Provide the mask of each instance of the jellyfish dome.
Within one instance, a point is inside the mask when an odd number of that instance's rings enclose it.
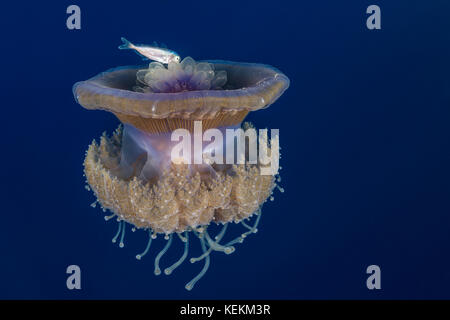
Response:
[[[261,174],[262,163],[248,161],[248,153],[243,162],[231,163],[209,161],[193,164],[189,161],[173,162],[173,148],[180,142],[173,139],[173,133],[180,129],[192,133],[192,141],[187,141],[189,146],[195,144],[194,140],[199,124],[203,131],[212,129],[225,134],[226,129],[251,129],[251,125],[242,125],[244,119],[249,112],[265,108],[274,103],[289,86],[289,79],[277,69],[267,65],[224,61],[205,61],[197,62],[189,56],[180,62],[171,60],[167,65],[154,61],[146,66],[128,66],[111,69],[92,78],[75,84],[73,90],[76,101],[86,109],[112,112],[122,123],[112,135],[103,134],[98,144],[95,140],[88,148],[84,162],[84,170],[87,182],[87,189],[93,191],[97,199],[94,203],[111,212],[105,219],[115,218],[118,222],[118,230],[113,240],[123,247],[126,228],[129,223],[132,229],[144,229],[149,233],[148,242],[144,251],[135,257],[140,260],[150,251],[152,241],[161,233],[167,244],[156,256],[154,274],[161,275],[160,260],[172,244],[174,237],[180,239],[184,247],[184,252],[180,259],[165,269],[165,274],[170,274],[187,258],[189,249],[189,238],[198,238],[203,254],[190,259],[191,263],[203,261],[204,265],[200,273],[185,286],[189,291],[208,269],[210,262],[210,253],[216,251],[228,254],[234,252],[236,243],[242,243],[249,234],[256,233],[263,203],[270,197],[279,177],[275,174]],[[244,230],[237,238],[223,241],[229,223],[239,223]],[[233,148],[228,139],[215,159],[225,156],[226,150]],[[214,237],[207,229],[212,224],[223,225]],[[200,151],[207,158],[207,143],[201,142]],[[270,154],[271,145],[265,146]]]

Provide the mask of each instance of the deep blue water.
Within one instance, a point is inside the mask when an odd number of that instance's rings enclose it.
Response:
[[[450,298],[450,108],[450,3],[444,0],[424,1],[211,1],[64,1],[2,4],[2,45],[1,98],[3,125],[1,172],[0,298],[64,298],[210,299]],[[113,67],[141,63],[139,56],[117,49],[121,35],[137,42],[163,41],[184,56],[200,59],[219,59],[271,64],[281,70],[291,79],[291,86],[279,100],[268,109],[252,113],[247,118],[258,127],[280,128],[282,184],[286,191],[265,206],[259,232],[239,247],[233,255],[213,254],[209,272],[190,293],[183,287],[202,267],[187,263],[169,277],[153,275],[153,257],[163,242],[155,244],[152,255],[138,262],[133,257],[145,247],[145,232],[127,233],[125,249],[120,249],[110,242],[117,228],[114,222],[104,223],[101,210],[89,206],[96,198],[84,189],[82,161],[88,145],[105,131],[112,132],[120,122],[111,114],[100,111],[87,111],[74,102],[71,89],[74,83]],[[382,13],[382,30],[369,31],[366,27],[366,7],[378,3]],[[82,291],[66,289],[66,266],[78,264],[82,271]],[[66,7],[71,4],[80,5],[82,13],[82,30],[66,29]],[[381,267],[381,290],[369,291],[366,287],[366,267],[373,263]],[[178,258],[182,250],[179,244],[161,263],[166,266]]]

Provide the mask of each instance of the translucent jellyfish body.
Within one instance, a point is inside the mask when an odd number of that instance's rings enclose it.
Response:
[[[215,128],[223,132],[227,129],[239,128],[248,112],[268,107],[289,87],[289,79],[276,69],[265,65],[218,61],[196,62],[191,58],[186,58],[180,63],[170,63],[167,67],[158,63],[151,63],[148,68],[138,67],[123,67],[110,70],[85,81],[76,83],[73,90],[77,102],[87,109],[100,109],[114,113],[123,124],[111,136],[103,135],[98,143],[94,141],[89,147],[84,163],[85,173],[89,189],[93,190],[101,207],[112,212],[106,219],[115,218],[118,222],[118,232],[112,240],[122,247],[127,223],[148,231],[149,239],[144,251],[136,256],[139,260],[150,251],[152,241],[159,234],[163,234],[167,245],[155,256],[155,275],[161,274],[160,260],[173,243],[174,237],[180,239],[184,247],[184,252],[180,259],[165,269],[165,274],[169,274],[187,258],[190,244],[189,238],[196,237],[199,241],[203,252],[201,256],[190,258],[190,262],[204,261],[202,271],[185,286],[189,291],[204,274],[209,266],[211,252],[216,251],[229,254],[249,235],[256,232],[261,214],[261,206],[270,196],[276,184],[274,175],[261,174],[261,164],[247,161],[237,164],[220,164],[208,162],[197,164],[172,163],[170,154],[175,142],[171,139],[173,131],[181,128],[193,133],[200,121],[203,130]],[[241,223],[243,232],[237,238],[224,241],[229,222]],[[208,226],[212,223],[224,225],[216,236],[208,234]],[[231,147],[224,144],[223,151]],[[204,153],[205,144],[200,147]],[[249,223],[251,217],[255,222]]]

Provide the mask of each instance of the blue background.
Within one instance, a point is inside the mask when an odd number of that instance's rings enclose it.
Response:
[[[450,98],[450,1],[350,1],[129,1],[69,1],[2,4],[1,26],[2,41],[1,99],[3,126],[1,148],[0,298],[77,299],[109,298],[162,299],[215,299],[450,298],[450,148],[449,108]],[[213,254],[209,271],[191,293],[183,287],[200,269],[202,265],[186,263],[170,276],[153,276],[153,257],[163,242],[154,243],[152,254],[140,262],[133,257],[145,247],[145,232],[127,233],[125,249],[110,244],[117,227],[114,222],[104,223],[102,210],[89,207],[96,198],[85,190],[82,163],[87,146],[104,131],[111,132],[118,126],[118,120],[107,112],[85,110],[74,102],[71,89],[74,83],[116,66],[142,63],[132,52],[117,50],[121,35],[139,43],[164,42],[185,57],[266,63],[277,67],[291,79],[291,86],[271,108],[249,114],[248,119],[258,127],[280,128],[282,184],[286,191],[265,206],[259,232],[240,245],[233,255]],[[82,29],[74,32],[66,28],[66,7],[74,2],[82,8]],[[366,7],[377,3],[382,9],[382,30],[369,31],[366,27]],[[66,289],[66,266],[78,264],[82,270],[82,291]],[[369,291],[366,287],[366,266],[380,265],[382,290]],[[179,243],[162,261],[163,268],[178,258],[182,249]]]

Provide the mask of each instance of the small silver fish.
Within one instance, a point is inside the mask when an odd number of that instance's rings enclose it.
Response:
[[[145,58],[159,62],[164,64],[168,64],[170,62],[180,62],[180,56],[175,52],[171,50],[154,46],[144,45],[135,45],[126,39],[122,37],[121,39],[123,44],[119,46],[119,49],[130,49],[134,50],[139,54]]]

